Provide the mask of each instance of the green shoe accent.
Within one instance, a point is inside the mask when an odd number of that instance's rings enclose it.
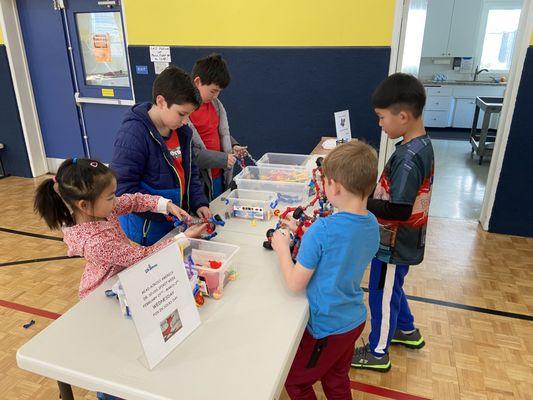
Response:
[[[391,341],[391,344],[399,344],[411,349],[420,349],[425,346],[425,342],[418,329],[415,330],[415,331],[409,334],[405,334],[400,330],[396,330],[394,336]]]
[[[379,372],[388,372],[391,368],[391,364],[388,353],[383,355],[384,356],[378,358],[371,353],[370,349],[368,344],[365,346],[356,348],[353,355],[351,364],[352,368],[373,370]]]

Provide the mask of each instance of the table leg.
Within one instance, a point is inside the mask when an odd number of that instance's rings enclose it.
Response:
[[[74,400],[74,398],[71,386],[68,384],[58,381],[58,383],[60,394],[60,398],[63,400]]]

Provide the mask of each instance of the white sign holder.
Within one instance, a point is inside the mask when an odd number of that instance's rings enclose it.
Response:
[[[351,133],[349,113],[349,110],[345,110],[334,113],[336,129],[337,139],[337,143],[342,143],[349,142],[352,138]]]
[[[176,242],[167,246],[120,273],[118,277],[123,288],[130,311],[147,360],[149,369],[152,369],[201,324],[200,318],[180,250]]]

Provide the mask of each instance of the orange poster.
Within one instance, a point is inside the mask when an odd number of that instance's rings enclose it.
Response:
[[[110,36],[108,32],[104,34],[93,34],[93,53],[96,62],[111,62]]]

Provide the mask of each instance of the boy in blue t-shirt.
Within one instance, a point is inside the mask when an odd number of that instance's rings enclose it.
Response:
[[[355,350],[352,362],[353,367],[385,372],[391,368],[388,352],[390,343],[403,345],[409,348],[418,349],[422,348],[425,342],[418,329],[414,327],[414,318],[410,310],[403,288],[404,279],[411,265],[419,264],[423,259],[434,168],[434,156],[430,138],[425,132],[422,115],[426,97],[423,85],[413,76],[397,72],[385,79],[376,89],[372,98],[372,105],[379,118],[379,124],[390,139],[402,138],[386,165],[376,187],[373,195],[368,201],[368,209],[377,217],[380,224],[380,248],[371,264],[369,286],[369,303],[371,314],[371,331],[368,344]]]
[[[331,216],[319,219],[310,226],[303,236],[296,264],[292,260],[289,245],[289,235],[282,230],[275,231],[272,240],[272,247],[277,252],[282,272],[289,289],[296,292],[306,290],[310,311],[309,320],[288,376],[285,386],[291,399],[314,398],[312,385],[320,379],[327,398],[351,399],[349,372],[354,344],[364,328],[366,313],[360,281],[367,266],[378,249],[379,241],[379,230],[377,220],[366,208],[368,197],[375,187],[377,175],[377,154],[369,145],[355,141],[336,147],[324,160],[325,192],[329,200],[339,211]],[[286,225],[291,225],[289,220]]]

